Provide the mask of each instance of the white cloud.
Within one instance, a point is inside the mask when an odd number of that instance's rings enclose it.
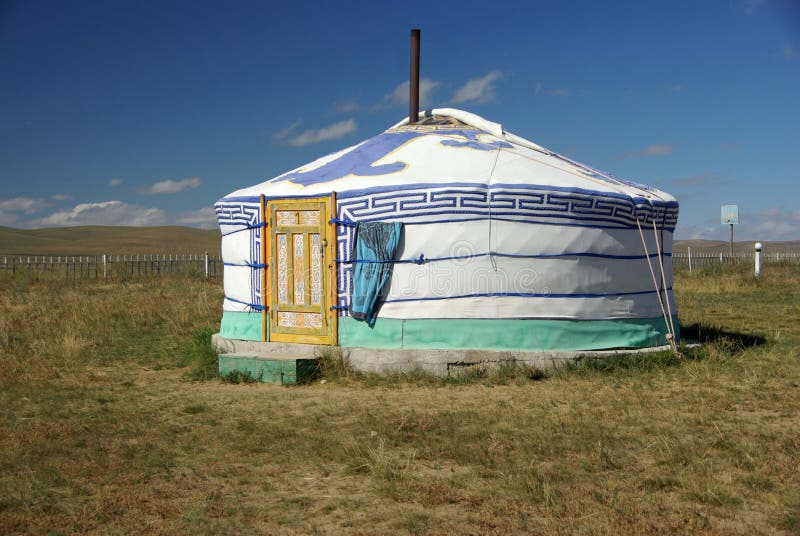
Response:
[[[678,225],[675,230],[675,238],[679,240],[719,240],[723,239],[721,226],[717,225],[685,225],[681,224],[679,219]]]
[[[661,156],[669,154],[673,151],[673,146],[669,144],[652,144],[642,149],[630,152],[623,155],[623,158],[628,158],[646,156],[644,157],[657,156]]]
[[[69,201],[75,198],[71,195],[67,194],[55,194],[51,196],[51,199],[55,201]]]
[[[333,111],[337,113],[344,113],[342,114],[352,113],[359,110],[360,106],[355,99],[348,99],[350,100],[339,101],[335,101],[332,106]]]
[[[790,211],[777,208],[770,208],[754,215],[752,224],[745,229],[746,234],[757,240],[793,240],[800,239],[800,210],[796,210]],[[740,228],[747,223],[746,219],[743,219]]]
[[[7,213],[1,210],[0,211],[0,226],[6,226],[11,227],[15,226],[18,222],[19,218],[17,214]]]
[[[50,205],[45,199],[21,196],[0,201],[0,211],[7,213],[18,213],[33,214],[38,212]]]
[[[796,50],[792,45],[786,44],[783,48],[783,54],[786,59],[791,60],[795,59],[800,58],[800,51]]]
[[[341,138],[355,131],[357,127],[353,118],[338,122],[323,128],[307,130],[289,138],[288,143],[293,146],[304,146]]]
[[[217,223],[216,211],[211,207],[204,207],[196,210],[183,212],[177,217],[176,222],[179,225],[183,225],[208,229],[216,227]]]
[[[472,79],[466,82],[462,87],[458,88],[453,97],[453,102],[457,104],[467,102],[473,102],[484,103],[493,101],[496,97],[494,82],[503,76],[500,70],[495,70],[480,78]]]
[[[384,96],[381,107],[408,106],[409,100],[409,81],[404,81],[398,85],[389,93]],[[419,104],[421,109],[426,109],[430,107],[434,91],[441,86],[441,82],[435,81],[428,78],[420,78],[420,87]]]
[[[113,188],[114,187],[120,186],[123,182],[123,180],[119,178],[113,178],[108,181],[108,186]]]
[[[677,93],[681,93],[686,90],[686,85],[681,83],[679,83],[671,86],[670,86],[669,90],[672,92]]]
[[[169,221],[166,214],[162,209],[143,207],[129,204],[116,200],[97,202],[98,203],[81,203],[70,209],[54,213],[33,223],[33,227],[68,226],[99,225],[130,226],[145,226],[164,225]]]
[[[740,224],[735,226],[735,240],[750,240],[771,241],[800,240],[800,210],[785,210],[773,207],[749,216],[746,212],[741,214]],[[708,223],[700,226],[679,226],[676,232],[678,238],[728,240],[728,226],[715,223]]]
[[[133,226],[137,227],[171,225],[182,225],[207,229],[216,227],[216,215],[213,207],[205,207],[195,210],[182,212],[176,215],[170,214],[159,208],[141,206],[117,200],[99,202],[81,203],[67,209],[58,211],[41,218],[25,219],[21,218],[20,213],[10,213],[0,209],[0,225],[32,228],[97,225],[112,226]]]
[[[168,194],[177,193],[189,189],[193,189],[199,187],[202,183],[202,179],[198,177],[193,177],[180,180],[179,181],[169,180],[160,181],[141,189],[141,193],[148,194]]]
[[[273,134],[273,138],[278,140],[282,140],[286,138],[300,126],[302,122],[300,119],[298,119],[288,126],[278,131]]]

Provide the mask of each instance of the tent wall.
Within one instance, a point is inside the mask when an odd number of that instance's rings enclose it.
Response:
[[[340,320],[339,334],[341,346],[522,349],[541,350],[652,346],[663,343],[666,330],[648,264],[649,257],[660,285],[659,256],[664,261],[667,293],[673,312],[671,245],[677,207],[630,206],[625,213],[643,218],[646,253],[638,230],[611,212],[588,220],[574,219],[562,222],[525,204],[526,196],[511,196],[503,191],[488,195],[484,188],[436,189],[424,192],[426,204],[420,205],[409,190],[372,193],[340,194],[337,218],[345,222],[401,219],[405,224],[396,263],[374,330],[349,318],[348,308],[351,291],[353,226],[338,225],[339,287],[337,291]],[[225,296],[221,333],[222,337],[261,341],[261,232],[258,199],[224,199],[217,204],[225,266]],[[651,221],[659,228],[660,249],[656,244]]]
[[[220,331],[221,337],[244,340],[262,340],[262,317],[261,278],[263,268],[258,267],[261,257],[262,233],[265,229],[259,225],[263,220],[260,208],[260,200],[256,198],[249,199],[223,199],[216,204],[215,208],[222,235],[223,281],[224,290],[223,313]]]

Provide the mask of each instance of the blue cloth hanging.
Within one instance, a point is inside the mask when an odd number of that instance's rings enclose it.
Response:
[[[352,317],[358,320],[366,321],[370,326],[374,325],[378,309],[377,303],[383,289],[391,274],[394,258],[398,244],[402,227],[402,223],[368,222],[358,222],[355,228],[355,238],[353,258],[355,262],[353,281],[353,290],[350,311]]]

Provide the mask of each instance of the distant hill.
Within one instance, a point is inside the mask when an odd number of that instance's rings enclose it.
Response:
[[[207,251],[213,255],[218,255],[220,250],[220,231],[177,226],[145,227],[82,226],[39,229],[18,229],[0,226],[0,254],[69,255],[132,254],[198,254]]]
[[[729,245],[728,241],[712,240],[675,240],[673,244],[673,251],[678,252],[686,252],[688,247],[691,247],[693,252],[727,252]],[[778,252],[790,252],[800,251],[800,240],[792,241],[762,241],[763,251]],[[734,242],[734,252],[753,252],[755,241],[742,241],[740,242]]]
[[[69,255],[130,254],[195,254],[207,251],[214,256],[220,253],[220,230],[204,230],[180,226],[147,227],[81,226],[39,229],[18,229],[0,226],[0,254]],[[729,244],[725,241],[707,240],[675,240],[672,250],[684,253],[690,246],[694,252],[726,252]],[[800,240],[777,242],[763,242],[765,251],[800,251]],[[753,240],[734,243],[735,251],[753,252]]]

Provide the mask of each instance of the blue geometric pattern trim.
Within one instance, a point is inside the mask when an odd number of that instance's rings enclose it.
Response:
[[[598,228],[635,228],[637,219],[642,225],[652,225],[654,220],[659,228],[672,231],[677,223],[678,206],[676,202],[660,202],[613,193],[560,188],[548,186],[499,184],[454,188],[429,184],[425,189],[394,187],[394,191],[384,193],[368,192],[344,192],[338,194],[337,205],[345,209],[339,213],[339,218],[355,221],[373,221],[402,218],[405,223],[412,223],[416,220],[431,222],[437,216],[455,220],[493,218],[544,224],[575,225]]]
[[[261,238],[264,227],[259,225],[263,220],[260,210],[260,199],[257,203],[241,201],[236,202],[221,200],[215,204],[215,210],[219,226],[233,226],[237,229],[241,229],[244,233],[249,226],[249,258],[240,260],[244,266],[250,266],[250,303],[262,307],[261,298],[262,294],[261,290],[261,272],[263,268],[261,264]],[[223,228],[223,236],[226,232]]]

